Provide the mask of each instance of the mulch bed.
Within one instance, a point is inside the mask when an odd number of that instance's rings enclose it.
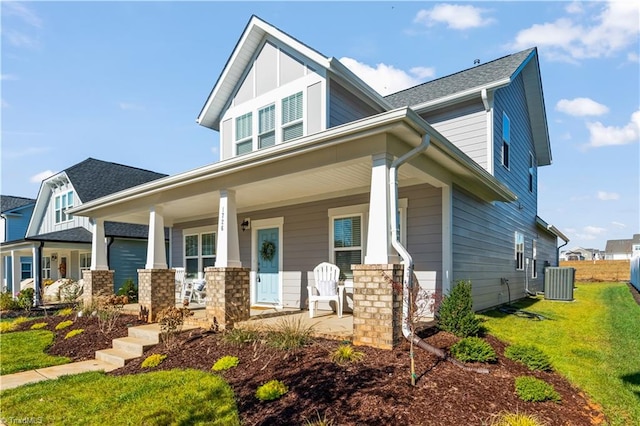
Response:
[[[337,425],[465,425],[489,424],[496,414],[504,411],[533,414],[546,425],[591,425],[605,422],[601,410],[558,374],[551,372],[531,372],[524,366],[503,357],[505,344],[490,336],[485,337],[499,355],[497,363],[480,365],[491,370],[487,375],[464,370],[421,349],[416,349],[414,358],[418,375],[416,387],[410,385],[409,360],[409,344],[405,342],[394,350],[381,350],[365,347],[356,347],[365,355],[361,362],[339,366],[331,362],[330,354],[341,342],[316,338],[303,349],[288,351],[278,350],[259,343],[236,345],[226,343],[220,334],[199,329],[179,334],[171,349],[162,343],[147,351],[144,356],[108,374],[116,376],[149,372],[140,366],[145,357],[153,353],[168,354],[164,362],[152,370],[167,370],[175,368],[191,368],[209,372],[217,359],[226,355],[238,356],[240,365],[221,374],[234,390],[241,420],[244,425],[299,425],[323,419]],[[91,359],[95,350],[111,347],[111,338],[126,336],[128,326],[140,324],[136,317],[123,314],[115,330],[105,336],[99,329],[96,318],[78,318],[73,327],[60,331],[48,353],[70,357],[75,360]],[[561,402],[528,403],[520,400],[514,391],[514,379],[522,375],[532,375],[551,383],[562,398]],[[255,396],[256,387],[272,379],[282,380],[289,388],[289,392],[279,400],[261,403]],[[437,348],[448,348],[458,340],[455,336],[429,328],[422,337]],[[50,317],[30,321],[21,325],[20,329],[28,329],[33,322],[48,322],[47,329],[53,330],[57,323],[68,318]],[[71,328],[84,328],[84,333],[66,341],[64,337]]]

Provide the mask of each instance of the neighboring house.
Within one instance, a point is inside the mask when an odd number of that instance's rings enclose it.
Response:
[[[32,215],[36,200],[29,198],[2,195],[0,198],[0,245],[4,246],[6,242],[18,239],[23,238]],[[0,263],[0,283],[1,291],[13,291],[13,262],[11,257],[4,257]],[[29,256],[24,256],[17,259],[16,265],[19,272],[18,279],[21,280],[33,277],[32,266],[32,258]]]
[[[605,253],[605,258],[608,260],[623,260],[630,259],[635,256],[640,254],[640,234],[634,234],[632,239],[608,240],[606,244]]]
[[[597,260],[600,260],[604,259],[604,254],[601,250],[590,248],[577,247],[570,250],[561,253],[561,260],[572,261]]]
[[[31,204],[28,225],[19,233],[12,234],[10,239],[3,243],[0,254],[3,264],[13,259],[14,265],[8,281],[17,282],[24,278],[16,260],[27,258],[39,267],[33,267],[32,276],[38,289],[44,279],[70,278],[76,281],[82,278],[82,271],[91,268],[92,226],[88,218],[70,215],[67,210],[115,192],[161,178],[167,175],[124,165],[89,158],[42,181],[36,202]],[[145,225],[107,222],[105,226],[105,237],[107,241],[109,265],[118,271],[114,279],[116,291],[125,280],[130,278],[137,282],[137,269],[145,265],[148,229]],[[15,285],[12,290],[15,295],[19,289]]]
[[[542,291],[545,266],[558,266],[557,237],[567,242],[566,236],[537,216],[538,167],[551,165],[551,153],[537,50],[532,48],[384,97],[377,93],[335,58],[327,57],[255,16],[251,18],[196,120],[201,125],[220,132],[220,162],[97,199],[73,209],[73,213],[93,218],[98,224],[105,219],[150,225],[150,239],[164,225],[172,227],[170,261],[160,249],[153,252],[155,269],[184,266],[192,278],[209,266],[250,268],[250,303],[258,306],[305,307],[311,270],[323,260],[339,265],[349,293],[353,264],[388,264],[401,262],[391,240],[396,233],[415,261],[415,269],[421,285],[428,290],[447,293],[457,280],[472,280],[475,310],[497,305],[525,295],[525,288]],[[397,167],[393,162],[411,152],[411,159],[398,170],[398,201],[390,173]],[[505,287],[501,278],[509,279],[510,289]]]

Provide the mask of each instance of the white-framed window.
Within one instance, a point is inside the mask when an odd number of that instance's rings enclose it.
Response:
[[[81,279],[83,276],[83,272],[86,271],[90,270],[91,264],[91,254],[92,253],[89,252],[85,253],[81,253],[79,254],[80,274]]]
[[[252,138],[253,130],[252,111],[236,118],[236,155],[240,155],[248,153],[252,151],[252,146],[253,142]]]
[[[31,262],[21,261],[21,280],[23,280],[28,279],[33,277],[32,272],[32,264]]]
[[[215,265],[216,250],[215,243],[215,233],[211,230],[186,230],[184,236],[184,263],[186,278],[191,279],[199,278],[207,267],[211,267]]]
[[[63,194],[55,196],[55,201],[54,199],[55,207],[55,224],[67,221],[72,219],[72,215],[66,214],[64,210],[73,207],[74,203],[74,196],[73,191],[68,191]]]
[[[502,164],[505,168],[509,169],[510,157],[510,120],[506,113],[503,112],[502,129]]]
[[[51,257],[49,256],[43,256],[42,259],[42,268],[41,266],[42,274],[42,278],[45,279],[51,279]]]
[[[263,148],[275,145],[275,104],[272,104],[263,108],[258,111],[258,148]]]
[[[303,136],[303,94],[302,91],[282,99],[282,140],[283,142]]]
[[[353,279],[353,273],[351,265],[356,264],[362,264],[364,256],[363,255],[363,228],[362,230],[363,217],[362,213],[356,215],[342,216],[332,218],[332,238],[333,236],[332,246],[334,262],[341,270],[341,276],[346,279]]]
[[[535,160],[533,155],[530,151],[529,155],[529,159],[528,180],[528,187],[530,192],[533,192],[534,188],[534,180],[535,164]]]
[[[533,238],[532,243],[532,261],[531,268],[532,266],[531,276],[533,279],[537,278],[537,240]]]
[[[516,231],[514,240],[515,244],[515,252],[516,270],[524,270],[524,235]]]

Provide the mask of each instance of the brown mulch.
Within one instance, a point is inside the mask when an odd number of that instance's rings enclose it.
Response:
[[[482,365],[491,371],[487,375],[464,370],[421,349],[416,349],[414,358],[417,372],[417,386],[410,386],[409,359],[409,344],[405,342],[394,350],[382,350],[365,347],[356,347],[365,355],[361,362],[338,366],[330,361],[330,354],[341,342],[316,338],[303,349],[292,351],[277,350],[260,343],[237,345],[225,343],[220,333],[199,330],[181,333],[174,348],[161,344],[148,350],[145,355],[108,374],[115,376],[148,372],[140,366],[145,357],[153,353],[161,353],[169,355],[154,371],[178,368],[191,368],[209,372],[217,359],[226,355],[238,356],[240,362],[239,367],[220,373],[234,390],[241,420],[244,425],[299,425],[323,419],[337,425],[470,425],[489,424],[498,413],[506,411],[533,414],[546,425],[591,425],[605,422],[601,410],[556,372],[533,372],[503,356],[505,344],[490,336],[485,337],[499,355],[497,363]],[[57,338],[48,353],[67,356],[75,360],[91,359],[95,350],[111,347],[111,338],[126,336],[128,326],[140,324],[134,316],[123,315],[114,331],[107,336],[99,331],[96,318],[78,318],[73,327],[56,332]],[[532,375],[551,383],[561,396],[562,402],[531,403],[520,401],[514,390],[514,379],[522,375]],[[262,402],[255,398],[256,387],[272,379],[282,380],[290,389],[282,399],[271,402]],[[423,338],[436,347],[447,348],[458,340],[455,336],[432,329],[425,330]],[[50,317],[30,321],[21,325],[20,329],[27,329],[35,322],[47,322],[51,331],[59,321],[74,318]],[[74,328],[83,328],[85,332],[71,339],[63,339],[67,332]]]

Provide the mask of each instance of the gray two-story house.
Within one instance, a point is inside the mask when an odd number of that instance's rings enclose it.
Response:
[[[475,309],[488,308],[525,295],[525,291],[542,290],[544,265],[558,265],[557,239],[567,237],[537,216],[537,167],[551,165],[551,152],[537,51],[534,47],[385,97],[380,95],[336,59],[326,56],[255,16],[251,18],[196,119],[199,124],[220,133],[221,160],[201,168],[163,178],[94,200],[72,210],[74,214],[91,217],[98,225],[106,221],[150,224],[148,268],[186,267],[188,277],[195,277],[207,267],[242,267],[250,269],[250,302],[255,306],[305,308],[311,270],[323,260],[339,265],[348,295],[353,276],[352,265],[400,263],[396,238],[412,257],[421,287],[445,294],[457,280],[472,280]],[[171,228],[170,257],[154,247],[153,237],[163,225]],[[511,285],[505,289],[504,277]]]

